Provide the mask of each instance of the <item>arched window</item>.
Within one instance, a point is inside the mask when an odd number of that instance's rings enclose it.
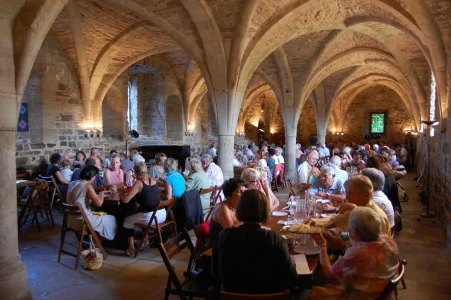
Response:
[[[436,119],[436,103],[437,95],[436,86],[436,82],[435,77],[433,73],[431,73],[431,92],[429,102],[429,120],[431,121],[435,121]],[[430,136],[434,136],[435,132],[433,126],[429,126],[430,134]]]
[[[131,76],[128,83],[128,105],[127,116],[129,131],[134,130],[138,130],[138,101],[137,80],[137,76]]]

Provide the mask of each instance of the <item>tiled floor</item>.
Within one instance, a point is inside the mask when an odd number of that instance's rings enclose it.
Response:
[[[34,228],[22,228],[19,232],[19,241],[20,253],[28,269],[29,287],[34,299],[128,299],[140,297],[144,299],[163,299],[167,276],[167,272],[156,249],[146,249],[136,259],[110,254],[100,270],[92,271],[86,271],[80,266],[77,271],[73,268],[75,259],[64,254],[61,263],[56,263],[59,244],[61,215],[56,217],[58,225],[53,228],[48,224],[44,225],[41,234]],[[401,257],[408,261],[405,278],[408,290],[400,290],[399,299],[417,300],[415,299],[428,300],[451,299],[451,260],[446,257],[444,237],[434,220],[416,221],[422,207],[418,201],[416,183],[413,179],[414,175],[410,174],[400,181],[408,192],[410,199],[408,203],[403,203],[403,216],[404,230],[394,238],[399,245]],[[186,251],[176,256],[176,268],[181,271],[186,267],[188,256]],[[280,199],[286,199],[286,192],[278,193]]]

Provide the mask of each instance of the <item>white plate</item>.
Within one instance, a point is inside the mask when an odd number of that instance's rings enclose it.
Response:
[[[337,214],[321,214],[321,217],[324,218],[331,218]]]
[[[288,214],[288,212],[279,211],[275,211],[271,213],[273,214],[271,215],[280,217],[283,216],[287,216]]]
[[[262,229],[269,230],[270,231],[272,229],[266,226],[261,226]]]

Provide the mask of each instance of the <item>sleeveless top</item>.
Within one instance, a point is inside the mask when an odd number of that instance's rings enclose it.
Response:
[[[214,221],[214,216],[212,216],[210,220],[209,227],[209,235],[208,246],[211,247],[213,246],[215,241],[219,235],[223,228],[221,224]],[[230,213],[230,208],[228,205],[224,204],[225,205],[226,205]]]
[[[119,185],[123,186],[124,184],[124,175],[122,170],[120,168],[119,170],[119,174],[116,175],[110,168],[110,181],[111,185]]]
[[[147,213],[153,211],[155,207],[161,199],[160,196],[160,192],[157,184],[152,185],[148,185],[142,180],[141,180],[143,187],[141,191],[137,194],[136,194],[132,200],[135,201],[140,204],[139,208],[139,212]]]

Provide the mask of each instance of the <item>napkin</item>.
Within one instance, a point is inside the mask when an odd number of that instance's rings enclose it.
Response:
[[[296,266],[296,270],[298,275],[307,275],[311,274],[310,271],[305,254],[298,254],[294,255],[291,255],[292,260]]]
[[[292,225],[296,224],[294,220],[292,221],[288,221],[280,220],[276,223],[278,224],[285,225]]]

